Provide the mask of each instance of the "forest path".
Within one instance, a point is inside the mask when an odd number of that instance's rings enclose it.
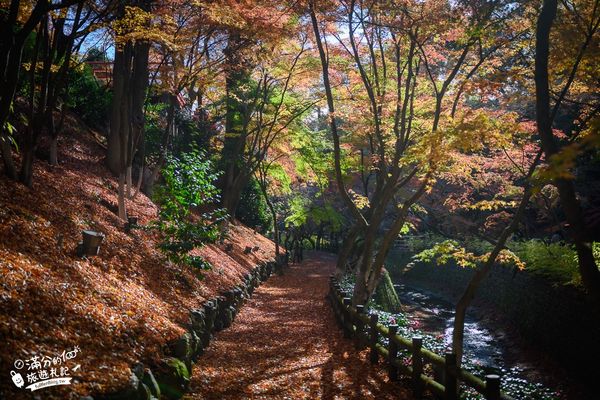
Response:
[[[185,399],[410,399],[409,391],[398,384],[389,382],[382,366],[373,366],[368,362],[368,350],[357,353],[351,340],[344,339],[325,296],[328,290],[328,280],[335,268],[335,257],[329,254],[310,253],[302,264],[294,264],[281,276],[274,275],[254,292],[253,296],[243,307],[231,327],[218,333],[204,354],[195,365],[190,392]]]

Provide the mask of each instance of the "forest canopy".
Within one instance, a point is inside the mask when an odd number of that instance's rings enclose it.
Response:
[[[495,267],[527,271],[558,286],[569,286],[600,304],[600,151],[600,4],[598,0],[428,0],[308,0],[282,1],[196,0],[0,0],[0,137],[3,175],[13,183],[32,189],[45,175],[36,173],[39,162],[58,167],[73,149],[61,147],[70,133],[68,116],[75,115],[93,129],[104,152],[102,162],[116,180],[114,213],[121,223],[131,223],[130,203],[143,192],[158,205],[156,221],[144,228],[159,233],[164,257],[170,264],[205,270],[215,267],[193,251],[209,243],[225,242],[230,224],[242,223],[274,240],[277,258],[301,258],[304,247],[337,252],[336,277],[350,280],[353,306],[368,304],[387,275],[392,251],[410,249],[410,262],[453,263],[476,271],[456,305],[452,346],[461,364],[465,315],[481,284]]]

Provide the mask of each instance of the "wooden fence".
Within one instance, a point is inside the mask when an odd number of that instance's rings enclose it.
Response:
[[[446,353],[443,357],[423,348],[423,342],[421,337],[406,338],[397,334],[398,326],[394,325],[386,327],[378,323],[378,315],[373,313],[366,315],[364,305],[351,306],[351,298],[345,297],[336,279],[332,276],[330,280],[330,287],[329,296],[337,321],[341,325],[345,338],[355,338],[357,349],[370,348],[370,360],[372,364],[378,363],[381,357],[387,364],[389,380],[396,381],[400,374],[411,378],[413,394],[417,399],[422,397],[424,390],[428,390],[446,400],[457,400],[461,382],[491,400],[514,400],[500,391],[500,377],[496,375],[486,375],[484,381],[457,366],[455,353]],[[438,380],[424,373],[424,367],[428,364],[432,365],[434,370],[443,371],[442,378]],[[406,350],[410,353],[411,359],[409,365],[405,365],[398,357],[399,350]],[[387,348],[380,343],[380,336],[389,339]]]

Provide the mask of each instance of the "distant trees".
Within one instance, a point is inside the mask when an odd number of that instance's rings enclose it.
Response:
[[[294,84],[301,60],[306,50],[306,40],[301,37],[288,9],[273,7],[261,1],[251,7],[242,10],[243,23],[242,27],[232,27],[228,30],[227,45],[224,51],[225,57],[225,132],[220,164],[224,172],[221,180],[222,196],[222,206],[227,209],[231,217],[235,216],[241,192],[266,156],[270,148],[292,125],[316,104],[297,95],[303,91],[302,86]],[[266,22],[260,12],[274,14],[272,20]]]
[[[57,138],[61,128],[62,116],[56,122],[54,113],[62,111],[68,91],[68,74],[73,56],[92,23],[104,9],[102,3],[90,8],[82,0],[66,0],[58,2],[38,1],[31,7],[19,0],[12,0],[3,4],[0,13],[1,34],[0,49],[0,141],[5,174],[13,179],[18,179],[27,186],[32,186],[32,169],[37,140],[43,129],[47,131],[51,141],[49,162],[53,164],[57,163]],[[17,143],[14,126],[8,120],[14,108],[15,96],[18,86],[27,84],[27,94],[29,109],[27,113],[28,123],[27,129],[18,138],[21,143],[22,159],[20,172],[18,176],[12,153],[12,144]],[[27,59],[23,60],[24,49],[33,37],[33,45]],[[24,82],[22,74],[25,61],[28,65],[27,76]]]

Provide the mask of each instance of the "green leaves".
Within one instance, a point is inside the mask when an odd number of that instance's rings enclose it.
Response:
[[[481,261],[481,257],[479,257],[461,247],[457,241],[451,240],[446,240],[435,244],[432,248],[424,250],[413,257],[416,259],[425,262],[434,262],[440,265],[447,264],[449,261],[453,260],[462,267],[469,267],[473,268],[477,266],[477,262]]]
[[[219,209],[199,215],[193,211],[199,208],[209,206],[217,201],[220,193],[214,184],[219,175],[213,171],[211,162],[205,158],[203,153],[199,152],[183,153],[180,158],[172,157],[162,172],[165,183],[156,190],[155,200],[160,207],[158,220],[152,225],[162,234],[161,250],[171,262],[188,265],[200,269],[210,269],[210,264],[201,258],[190,254],[192,250],[219,239],[221,234],[218,225],[226,216],[225,210]]]
[[[331,225],[334,231],[340,228],[344,221],[344,217],[329,203],[325,203],[320,205],[310,200],[308,197],[296,196],[291,199],[289,203],[290,214],[285,220],[286,227],[287,226],[299,227],[310,222],[315,225],[319,225],[323,223]]]

